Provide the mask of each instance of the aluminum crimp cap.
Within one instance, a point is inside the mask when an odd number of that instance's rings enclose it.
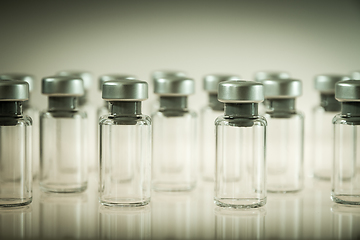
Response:
[[[219,82],[218,91],[218,101],[226,103],[258,103],[264,101],[263,85],[260,83],[251,81],[239,80],[231,80],[227,81]]]
[[[63,76],[70,76],[80,78],[83,80],[84,89],[87,90],[89,90],[90,89],[92,85],[92,81],[93,77],[92,78],[92,73],[85,71],[69,70],[71,71],[61,71],[56,74],[56,75]]]
[[[13,79],[8,80],[2,79],[0,82],[0,101],[27,101],[29,98],[29,85],[27,82],[23,81],[13,81]]]
[[[356,80],[360,80],[360,70],[358,71],[356,71],[352,72],[351,77],[351,79]],[[347,80],[349,80],[348,78]]]
[[[335,93],[335,84],[340,81],[350,79],[348,76],[336,74],[321,74],[323,75],[318,75],[316,76],[314,81],[315,87],[315,89],[321,92],[322,93]]]
[[[340,102],[360,102],[360,80],[345,80],[343,81],[337,82],[335,88],[335,98]]]
[[[156,79],[164,78],[175,77],[187,77],[187,73],[183,72],[184,71],[172,70],[158,70],[153,72],[152,71],[151,77],[153,82],[155,82]]]
[[[136,79],[136,76],[128,74],[107,74],[105,75],[101,75],[99,78],[99,90],[102,90],[102,86],[104,82],[112,80],[116,80],[129,79]]]
[[[84,95],[84,90],[83,81],[81,78],[70,76],[49,76],[51,77],[46,77],[42,79],[42,94],[50,96],[59,96],[57,97],[66,96],[71,96],[78,97]]]
[[[7,74],[1,74],[0,77],[1,80],[15,80],[24,81],[28,83],[29,85],[29,92],[32,92],[34,88],[35,77],[34,76],[29,74],[15,73],[9,73]]]
[[[294,98],[298,97],[302,95],[302,84],[301,80],[293,79],[277,79],[275,80],[263,80],[262,83],[264,86],[264,93],[265,99],[281,99]]]
[[[268,80],[268,79],[272,80],[281,79],[288,79],[290,78],[290,74],[286,72],[276,71],[260,71],[255,73],[255,81],[262,82],[264,80]]]
[[[102,98],[107,101],[145,101],[148,97],[148,86],[147,82],[135,79],[122,79],[120,80],[112,80],[104,82],[102,92]]]
[[[193,79],[192,78],[184,77],[168,77],[166,78],[160,78],[155,80],[154,83],[154,93],[163,96],[185,96],[193,94],[195,91],[195,83]]]
[[[231,80],[240,79],[242,78],[238,75],[224,74],[209,74],[211,75],[206,75],[203,80],[203,86],[204,90],[210,93],[217,93],[218,91],[218,86],[220,82]]]

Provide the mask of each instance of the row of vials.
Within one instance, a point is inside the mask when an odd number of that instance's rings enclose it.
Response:
[[[196,113],[188,108],[188,96],[194,93],[195,81],[182,72],[158,71],[153,74],[154,91],[159,97],[155,105],[157,110],[150,117],[142,114],[142,102],[148,98],[148,83],[129,75],[105,75],[100,78],[100,87],[106,104],[97,111],[100,116],[98,123],[98,157],[93,156],[94,146],[89,140],[95,127],[88,124],[86,112],[79,106],[85,102],[86,73],[65,72],[42,79],[42,93],[48,96],[48,109],[38,116],[28,103],[31,76],[10,75],[0,75],[0,159],[0,206],[16,206],[29,204],[32,200],[32,175],[37,175],[41,189],[46,192],[67,193],[86,191],[88,179],[88,166],[90,159],[95,158],[99,165],[99,198],[101,204],[109,206],[142,206],[150,203],[151,191],[189,191],[195,188],[197,180],[196,161],[197,156]],[[302,81],[292,78],[286,73],[262,72],[257,74],[257,81],[246,81],[235,75],[209,75],[204,78],[204,88],[209,94],[209,103],[201,112],[201,170],[203,178],[215,182],[214,200],[217,206],[239,208],[262,207],[266,202],[267,192],[287,193],[300,191],[303,187],[304,175],[303,171],[304,117],[295,107],[296,98],[302,94]],[[321,104],[314,111],[314,176],[323,179],[332,178],[332,200],[338,203],[349,204],[360,204],[360,155],[357,150],[360,146],[360,81],[341,75],[318,75],[315,80],[315,88],[321,92]],[[40,159],[40,166],[31,163],[36,159]],[[23,110],[33,118],[23,114]]]

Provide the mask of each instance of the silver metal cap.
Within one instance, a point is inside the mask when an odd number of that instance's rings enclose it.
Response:
[[[227,81],[219,82],[218,99],[220,102],[229,103],[258,103],[264,101],[263,85],[260,83],[251,81],[239,80],[231,80]]]
[[[352,72],[351,77],[351,79],[356,80],[360,80],[360,70],[358,71],[356,71]]]
[[[264,93],[265,99],[270,99],[289,98],[294,98],[298,97],[302,95],[302,83],[300,80],[294,79],[279,79],[275,80],[263,80],[262,83],[264,86]]]
[[[206,75],[203,80],[203,86],[204,90],[210,93],[217,93],[218,89],[218,86],[220,82],[225,81],[238,79],[242,79],[241,78],[239,75],[223,74],[209,74],[211,75]]]
[[[286,72],[276,71],[260,71],[255,73],[255,81],[262,82],[264,80],[271,79],[269,80],[284,79],[288,79],[290,78],[290,74]]]
[[[154,93],[159,95],[166,96],[185,96],[193,94],[195,91],[195,83],[193,79],[192,78],[184,77],[166,77],[168,78],[163,78],[155,79],[154,84]]]
[[[336,83],[335,90],[335,98],[340,102],[359,102],[360,100],[360,81],[358,80],[344,80],[346,81],[341,81]]]
[[[102,98],[107,101],[145,101],[148,97],[148,86],[147,82],[135,79],[123,79],[121,80],[111,80],[104,82],[102,92]]]
[[[70,71],[61,71],[56,74],[56,75],[63,76],[70,76],[80,78],[83,80],[84,89],[87,90],[91,89],[92,81],[93,78],[91,73],[86,71],[68,70]]]
[[[0,101],[27,101],[29,98],[29,85],[27,82],[23,81],[4,80],[0,80]]]
[[[157,79],[163,78],[176,77],[187,77],[187,73],[182,71],[174,70],[158,70],[153,72],[152,71],[151,77],[153,82]]]
[[[129,79],[136,79],[136,76],[128,74],[107,74],[99,77],[99,90],[102,90],[102,86],[104,82],[112,80],[116,80]]]
[[[42,94],[50,96],[80,96],[84,95],[84,91],[83,80],[80,78],[75,77],[71,76],[49,76],[51,77],[46,77],[42,79]]]
[[[0,80],[7,80],[9,79],[14,80],[18,80],[27,82],[29,85],[29,92],[32,92],[34,88],[35,77],[34,76],[29,74],[13,73],[8,73],[6,74],[1,74],[0,76]]]
[[[347,76],[335,74],[325,74],[323,75],[318,75],[316,76],[314,81],[315,87],[315,89],[321,92],[322,93],[335,93],[335,84],[340,81],[349,79],[349,77]]]

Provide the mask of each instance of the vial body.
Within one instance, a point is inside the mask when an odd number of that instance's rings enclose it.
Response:
[[[334,131],[333,128],[332,119],[336,113],[327,111],[321,106],[318,106],[313,109],[313,136],[312,140],[313,154],[312,164],[313,173],[312,173],[315,178],[323,180],[331,180],[332,170],[333,148]]]
[[[266,119],[260,116],[249,118],[242,117],[232,118],[221,116],[216,119],[215,125],[216,127],[216,163],[215,186],[215,204],[222,207],[243,208],[254,208],[263,206],[266,202],[265,151],[266,147],[265,143]]]
[[[43,191],[50,192],[68,193],[73,192],[83,192],[87,187],[88,165],[88,159],[85,158],[86,128],[86,113],[76,110],[71,111],[49,111],[41,113],[40,120],[40,144],[41,148],[40,155],[40,186]]]
[[[344,204],[349,204],[360,205],[360,154],[358,150],[360,149],[360,117],[345,117],[338,113],[333,119],[334,129],[334,156],[332,182],[332,190],[331,197],[334,202]]]
[[[10,117],[0,116],[0,207],[22,206],[32,203],[32,161],[31,163],[32,151],[31,141],[32,135],[32,120],[29,116],[19,117]]]
[[[33,119],[35,120],[32,124],[32,134],[31,138],[32,150],[32,173],[34,180],[38,175],[39,171],[40,157],[40,146],[39,131],[40,133],[39,124],[39,113],[38,109],[31,107],[24,107],[24,115],[29,116]]]
[[[146,205],[150,202],[151,186],[151,118],[145,115],[138,115],[133,117],[127,116],[123,116],[116,117],[109,115],[101,118],[99,123],[100,127],[100,202],[102,205],[113,206],[141,206]]]
[[[216,147],[215,130],[214,123],[217,117],[223,114],[223,110],[215,110],[210,106],[206,106],[202,108],[200,116],[201,120],[200,130],[201,134],[201,167],[202,179],[206,181],[214,181],[215,167],[216,151]]]
[[[152,115],[153,123],[153,176],[152,183],[154,191],[185,191],[193,189],[196,184],[196,113],[188,110],[161,110]]]
[[[269,192],[278,192],[283,193],[300,191],[303,187],[303,145],[304,123],[304,118],[302,114],[296,112],[288,113],[278,113],[274,112],[265,114],[268,123],[267,136],[267,188]]]

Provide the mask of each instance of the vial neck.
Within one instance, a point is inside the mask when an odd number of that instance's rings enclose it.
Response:
[[[224,103],[223,103],[219,101],[218,100],[218,94],[216,93],[210,93],[209,96],[209,102],[208,102],[210,107],[214,110],[220,111],[224,111]]]
[[[342,102],[341,105],[341,113],[342,115],[346,115],[348,117],[359,117],[360,115],[360,102]]]
[[[124,116],[132,116],[141,115],[141,102],[139,101],[111,101],[110,104],[110,109],[111,115],[115,116],[113,117]]]
[[[0,101],[0,116],[3,117],[18,117],[22,115],[22,102],[18,101]]]
[[[290,113],[294,113],[295,111],[295,98],[291,98],[289,99],[268,99],[266,100],[267,106],[268,107],[267,112],[277,112]]]
[[[187,109],[187,96],[161,96],[160,99],[160,110],[183,110]]]
[[[253,117],[258,115],[258,104],[256,103],[225,103],[224,110],[224,115],[230,117],[234,118],[237,117]]]
[[[72,111],[76,109],[77,105],[77,98],[75,97],[49,97],[48,106],[49,111]]]
[[[327,94],[321,93],[320,97],[321,101],[320,105],[324,108],[326,112],[340,112],[341,110],[341,106],[340,102],[338,102],[335,98],[335,94]]]

